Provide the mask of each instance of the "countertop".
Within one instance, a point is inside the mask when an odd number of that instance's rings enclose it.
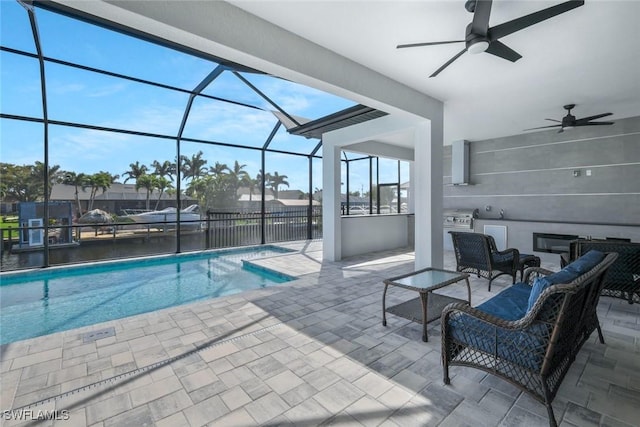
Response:
[[[632,227],[640,227],[640,224],[605,223],[594,222],[580,221],[573,221],[551,220],[520,219],[511,218],[487,217],[481,217],[473,219],[476,221],[508,222],[519,222],[538,223],[561,224],[569,224],[588,225],[609,226]]]

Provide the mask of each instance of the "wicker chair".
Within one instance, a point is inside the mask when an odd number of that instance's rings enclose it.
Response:
[[[618,253],[619,257],[609,270],[603,285],[602,295],[625,299],[631,304],[636,303],[640,303],[640,243],[625,242],[610,240],[603,241],[593,240],[578,240],[570,242],[570,260],[574,260],[593,249],[603,252],[614,252]]]
[[[520,267],[519,260],[519,253],[518,249],[510,248],[503,251],[498,251],[493,236],[477,233],[449,231],[452,237],[455,256],[457,265],[456,270],[460,272],[475,273],[479,277],[483,277],[489,280],[488,289],[490,292],[492,281],[499,276],[504,275],[508,275],[512,276],[512,283],[516,282],[516,275]]]
[[[596,311],[604,276],[617,257],[614,252],[604,256],[598,252],[599,259],[589,267],[582,268],[576,277],[568,283],[553,282],[537,294],[536,287],[542,277],[551,280],[552,272],[536,267],[528,268],[525,274],[526,283],[520,283],[509,287],[476,308],[463,303],[453,303],[444,308],[441,320],[442,328],[442,358],[445,384],[450,384],[449,367],[453,365],[472,367],[495,375],[515,385],[546,406],[551,427],[557,425],[551,404],[565,376],[581,347],[594,330],[598,331],[600,342],[604,343]],[[556,279],[561,276],[562,272],[555,273]]]

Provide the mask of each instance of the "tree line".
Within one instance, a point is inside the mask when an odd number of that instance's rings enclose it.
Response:
[[[202,208],[225,207],[234,206],[237,202],[237,192],[241,186],[249,190],[249,200],[264,185],[273,192],[276,199],[281,186],[289,187],[288,177],[277,172],[264,174],[261,169],[254,179],[247,173],[245,164],[241,164],[236,160],[231,167],[226,164],[217,162],[212,166],[207,166],[208,161],[203,158],[203,152],[199,151],[190,157],[180,156],[180,169],[181,177],[186,184],[184,194],[197,199]],[[36,161],[34,165],[16,165],[8,163],[0,163],[0,195],[3,200],[23,202],[43,200],[45,191],[44,184],[45,170],[43,162]],[[136,191],[146,190],[146,209],[150,209],[151,195],[155,189],[158,193],[155,210],[163,194],[175,194],[176,190],[174,185],[177,174],[176,162],[155,160],[148,166],[137,161],[129,165],[129,169],[122,174],[125,183],[134,179]],[[79,191],[89,191],[88,209],[91,210],[99,191],[105,192],[122,177],[103,171],[92,174],[79,173],[62,170],[59,165],[52,165],[46,173],[50,198],[54,184],[65,184],[75,186],[75,202],[78,208],[78,212],[82,212],[79,197]]]

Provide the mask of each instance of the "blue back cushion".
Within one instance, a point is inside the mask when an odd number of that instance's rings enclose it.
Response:
[[[568,283],[572,281],[581,275],[594,267],[604,259],[605,254],[595,250],[591,250],[581,257],[558,272],[544,277],[539,277],[534,280],[533,286],[529,298],[527,311],[531,309],[540,295],[546,288],[555,284]]]
[[[522,318],[526,314],[527,308],[527,303],[531,290],[529,285],[523,283],[519,283],[508,287],[492,298],[476,307],[485,312],[509,321],[513,321]]]
[[[586,272],[592,268],[603,260],[606,254],[596,250],[590,250],[584,255],[564,268],[568,270],[576,273],[580,275]]]

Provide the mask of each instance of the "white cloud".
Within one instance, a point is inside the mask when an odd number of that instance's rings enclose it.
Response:
[[[47,91],[52,93],[56,95],[65,95],[71,93],[76,93],[84,91],[86,87],[84,84],[76,83],[68,83],[64,84],[53,82],[48,87]]]
[[[125,83],[117,83],[119,84],[107,85],[103,86],[92,89],[87,94],[88,97],[104,97],[111,96],[117,93],[123,92],[127,86]]]

